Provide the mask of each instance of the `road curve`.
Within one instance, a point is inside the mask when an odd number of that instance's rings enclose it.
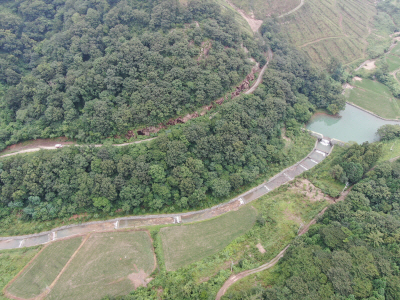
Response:
[[[297,11],[298,10],[304,5],[305,1],[306,0],[301,0],[300,4],[295,8],[290,11],[279,16],[278,18],[281,18],[291,14]]]
[[[279,261],[284,255],[291,244],[289,244],[275,257],[270,261],[256,268],[249,270],[244,271],[239,273],[235,275],[231,275],[218,292],[215,299],[220,300],[221,298],[226,292],[229,288],[231,286],[238,281],[252,274],[266,270],[276,265]],[[311,225],[315,224],[318,218],[323,215],[328,207],[325,207],[317,216],[317,217],[312,220],[300,231],[299,230],[298,236],[302,235],[308,231]]]
[[[268,59],[266,63],[262,69],[261,70],[257,79],[255,83],[249,90],[244,93],[246,94],[250,94],[254,92],[258,87],[261,83],[263,79],[263,76],[268,66],[270,61],[272,60],[273,56],[273,54],[271,50],[269,48],[268,53]]]
[[[55,228],[50,231],[30,235],[9,237],[0,237],[0,250],[27,247],[45,244],[54,241],[73,236],[82,235],[95,231],[106,231],[119,229],[140,227],[147,226],[174,224],[181,223],[183,224],[207,220],[236,209],[243,205],[251,202],[263,196],[284,184],[289,182],[299,175],[313,167],[326,158],[334,147],[322,140],[321,141],[316,141],[314,148],[305,158],[277,174],[268,181],[240,195],[225,203],[220,204],[208,209],[184,213],[153,215],[123,217],[110,220],[89,222],[77,225],[69,225]]]

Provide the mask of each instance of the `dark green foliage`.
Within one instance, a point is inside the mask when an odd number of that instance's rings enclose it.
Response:
[[[385,141],[394,139],[400,136],[400,125],[394,125],[389,124],[381,126],[377,131],[378,136],[379,135],[381,140]]]
[[[339,299],[343,300],[356,299],[382,300],[387,299],[400,299],[400,275],[399,268],[400,262],[398,252],[400,248],[400,200],[398,196],[400,188],[400,178],[397,172],[400,166],[400,161],[391,164],[387,163],[368,174],[367,178],[355,185],[346,199],[342,202],[332,205],[326,212],[322,220],[316,225],[310,228],[308,233],[295,241],[272,275],[275,281],[271,287],[264,290],[263,295],[259,295],[260,291],[252,293],[258,297],[252,299],[266,299],[270,300],[281,299]],[[250,291],[230,295],[230,299],[240,299],[245,293],[248,300]]]
[[[382,151],[382,145],[380,145],[375,143],[371,144],[366,142],[361,145],[355,144],[351,146],[339,156],[332,162],[333,167],[331,170],[331,176],[335,179],[340,181],[343,183],[350,182],[348,183],[352,184],[356,183],[361,180],[363,175],[376,163]]]
[[[250,72],[251,64],[240,44],[244,44],[252,53],[259,53],[249,35],[242,33],[232,15],[222,12],[220,6],[211,1],[190,1],[188,6],[181,6],[177,0],[143,1],[80,0],[66,1],[1,1],[0,25],[0,81],[9,87],[0,101],[0,142],[8,144],[38,137],[66,136],[88,142],[99,141],[110,136],[126,134],[128,130],[142,126],[153,125],[189,110],[208,104],[220,96]]]

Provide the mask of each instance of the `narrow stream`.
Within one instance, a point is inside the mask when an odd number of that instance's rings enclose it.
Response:
[[[350,105],[346,105],[345,110],[340,112],[339,116],[331,116],[326,114],[320,113],[315,114],[305,128],[320,133],[327,137],[337,139],[346,142],[354,141],[360,144],[366,141],[371,142],[378,141],[379,137],[376,133],[378,128],[386,124],[400,124],[400,122],[392,121],[386,121],[378,118],[364,111]]]

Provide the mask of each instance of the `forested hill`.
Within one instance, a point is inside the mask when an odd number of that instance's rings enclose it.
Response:
[[[106,137],[125,134],[129,129],[155,124],[214,101],[231,87],[241,81],[251,69],[251,55],[258,61],[263,61],[254,39],[242,31],[232,15],[210,0],[193,0],[182,6],[177,0],[19,0],[2,0],[0,6],[0,90],[4,91],[0,103],[0,149],[19,141],[40,137],[65,136],[87,142],[98,141]]]

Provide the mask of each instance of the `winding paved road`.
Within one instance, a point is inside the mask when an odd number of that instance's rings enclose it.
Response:
[[[241,206],[251,202],[294,179],[297,176],[313,167],[327,157],[333,148],[327,139],[321,141],[317,141],[313,149],[305,158],[274,176],[267,182],[265,182],[247,192],[236,197],[228,202],[215,206],[211,208],[187,213],[137,216],[119,218],[105,221],[90,222],[78,225],[70,225],[57,228],[47,232],[23,236],[5,237],[0,237],[0,250],[34,246],[73,236],[86,234],[90,232],[97,231],[113,230],[127,228],[132,228],[145,226],[160,225],[183,223],[183,224],[210,219],[236,209]]]

